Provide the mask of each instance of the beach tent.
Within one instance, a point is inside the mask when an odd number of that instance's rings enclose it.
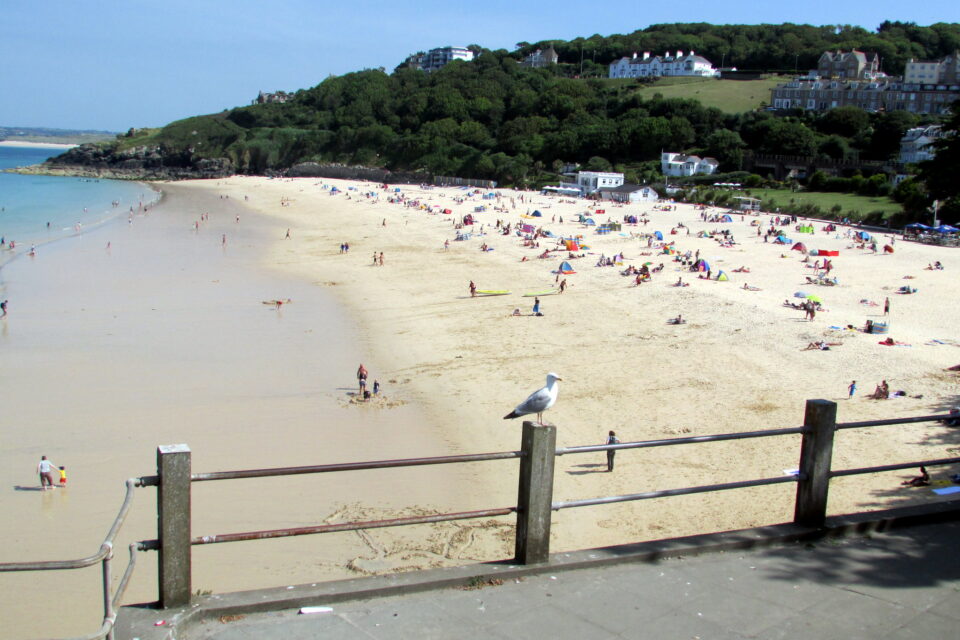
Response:
[[[721,270],[718,275],[717,280],[720,281],[728,281],[729,279],[727,275],[724,271]]]
[[[855,233],[855,236],[864,241],[872,239],[869,233],[863,231],[859,231]]]
[[[532,214],[533,217],[542,217],[542,213],[538,210],[535,210]]]
[[[708,271],[711,269],[709,264],[703,259],[700,259],[696,264],[697,270],[702,272],[704,271]]]
[[[794,298],[799,298],[804,299],[809,295],[802,291],[798,291],[793,294]]]
[[[658,240],[663,240],[663,234],[659,231],[654,231],[654,237]]]
[[[568,239],[564,241],[565,247],[568,251],[579,251],[580,247],[576,239]]]
[[[535,232],[535,228],[533,225],[527,224],[522,224],[521,227],[521,232],[524,233],[533,233]]]
[[[807,252],[812,256],[816,256],[820,255],[820,250],[814,249]]]
[[[883,251],[886,253],[890,253],[890,254],[894,253],[894,247],[888,244],[883,246]]]
[[[574,274],[576,273],[572,266],[569,262],[565,261],[560,264],[559,271],[562,274]]]
[[[814,232],[814,228],[812,225],[804,226],[802,225],[797,227],[797,231],[801,233],[806,233],[813,234]]]
[[[797,242],[792,246],[792,250],[804,252],[808,250],[806,248],[805,245],[801,242]]]
[[[596,225],[596,223],[593,219],[588,217],[584,220],[584,224],[589,225],[587,226],[592,226]]]
[[[720,218],[720,222],[733,222],[733,221],[730,215],[726,214]]]
[[[778,244],[789,244],[793,241],[792,240],[782,235],[778,235],[780,236],[777,236],[774,242]]]
[[[638,220],[637,216],[631,215],[629,217],[628,215],[627,220],[626,220],[628,224],[635,224],[639,221]]]
[[[819,250],[818,254],[821,256],[827,256],[832,257],[841,255],[839,250]]]

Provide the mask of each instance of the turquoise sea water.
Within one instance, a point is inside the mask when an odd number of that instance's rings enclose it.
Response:
[[[136,211],[141,202],[147,203],[155,199],[155,194],[143,184],[123,181],[10,174],[0,172],[0,236],[7,242],[0,247],[0,265],[19,255],[25,254],[32,247],[62,239],[93,228],[130,211],[130,206]],[[0,147],[0,169],[36,164],[60,153],[57,149],[16,147]],[[16,251],[10,251],[8,245],[12,239],[16,244]]]

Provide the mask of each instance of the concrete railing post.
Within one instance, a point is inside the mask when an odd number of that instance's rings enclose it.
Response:
[[[799,525],[813,527],[820,527],[824,525],[826,516],[837,408],[836,402],[817,399],[807,401],[806,405],[804,425],[807,431],[803,434],[801,448],[799,467],[800,478],[797,487],[794,522]]]
[[[522,564],[546,563],[549,558],[549,551],[556,444],[556,426],[544,425],[526,420],[523,424],[518,497],[515,555],[515,562]]]
[[[176,607],[189,604],[191,595],[191,451],[186,444],[159,446],[157,452],[157,465],[159,480],[157,499],[159,554],[159,603],[162,608]]]

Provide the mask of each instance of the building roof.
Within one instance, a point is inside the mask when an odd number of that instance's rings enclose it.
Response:
[[[649,188],[645,186],[629,183],[625,183],[616,187],[604,187],[600,188],[601,193],[602,192],[631,193],[643,190]]]

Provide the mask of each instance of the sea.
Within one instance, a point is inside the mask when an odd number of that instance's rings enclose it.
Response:
[[[11,260],[29,252],[31,246],[38,247],[83,233],[110,221],[156,199],[155,193],[143,184],[134,182],[84,178],[25,175],[2,172],[3,169],[37,164],[63,152],[59,149],[0,146],[0,240],[0,267]],[[15,250],[10,249],[11,240],[15,243]]]

